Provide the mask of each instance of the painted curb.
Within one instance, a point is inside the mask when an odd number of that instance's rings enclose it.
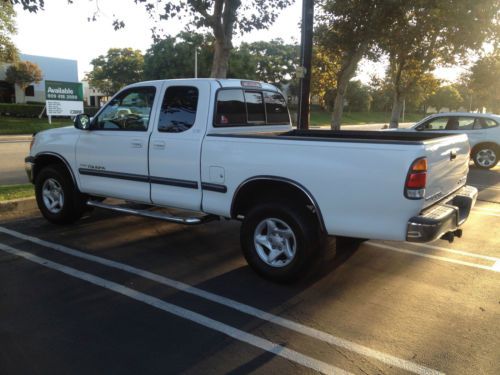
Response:
[[[27,197],[29,198],[24,198],[4,201],[0,201],[0,214],[10,213],[15,212],[19,212],[32,211],[37,209],[37,206],[35,197]]]

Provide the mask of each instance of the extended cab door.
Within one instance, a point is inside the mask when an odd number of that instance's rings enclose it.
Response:
[[[89,131],[82,131],[76,146],[76,159],[78,168],[81,190],[86,193],[108,197],[113,197],[146,203],[150,203],[150,190],[148,170],[148,148],[150,129],[153,125],[157,97],[162,84],[152,84],[147,86],[139,86],[126,89],[113,98],[99,114],[93,120]]]
[[[155,204],[193,210],[201,210],[201,202],[202,196],[200,176],[200,159],[202,143],[208,121],[211,90],[210,81],[187,81],[178,80],[166,82],[160,96],[159,115],[153,130],[150,143],[149,160],[151,187],[151,200]]]

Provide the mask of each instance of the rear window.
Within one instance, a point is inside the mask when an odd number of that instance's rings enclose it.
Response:
[[[287,106],[285,100],[281,94],[272,92],[264,92],[265,103],[266,107],[267,119],[267,123],[272,124],[287,124],[290,120]]]
[[[280,93],[266,91],[233,89],[225,89],[219,91],[217,95],[217,99],[215,119],[215,126],[221,127],[232,126],[264,125],[271,124],[289,124],[289,115],[285,99]]]

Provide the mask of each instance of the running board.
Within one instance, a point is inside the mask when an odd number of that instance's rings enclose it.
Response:
[[[213,215],[207,215],[196,217],[186,217],[174,216],[170,214],[155,211],[135,209],[124,206],[120,206],[107,204],[102,202],[89,200],[87,201],[87,205],[92,207],[96,207],[113,211],[128,214],[150,218],[159,220],[181,224],[190,225],[197,225],[205,223],[212,221],[219,220],[219,216]]]

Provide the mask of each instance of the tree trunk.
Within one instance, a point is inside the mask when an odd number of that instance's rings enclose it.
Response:
[[[223,41],[215,41],[215,48],[213,61],[211,73],[211,78],[226,78],[228,69],[229,60],[231,49],[231,42],[228,43]]]
[[[334,107],[332,115],[331,128],[333,130],[340,130],[341,122],[343,111],[344,99],[349,81],[350,81],[356,70],[359,62],[365,53],[369,43],[362,43],[357,49],[348,54],[343,62],[341,69],[337,77],[337,91],[335,96]]]
[[[394,94],[392,110],[390,123],[389,127],[392,128],[398,128],[399,126],[399,119],[400,119],[403,108],[404,98],[400,93],[398,90],[395,90]]]
[[[331,129],[334,130],[340,130],[341,124],[341,119],[343,114],[344,98],[349,80],[345,80],[340,79],[338,82],[338,88],[335,96],[334,105],[332,116]]]

